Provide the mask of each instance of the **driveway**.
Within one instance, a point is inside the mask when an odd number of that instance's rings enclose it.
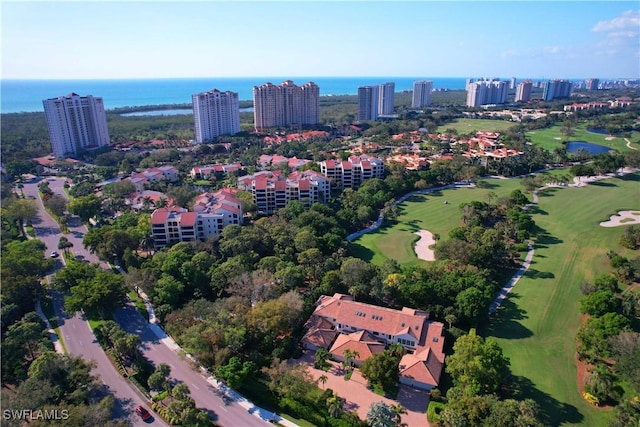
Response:
[[[329,362],[333,365],[328,372],[314,368],[315,353],[306,349],[304,355],[295,362],[306,365],[309,372],[316,381],[324,374],[327,378],[326,384],[318,383],[319,387],[323,389],[331,389],[347,401],[343,409],[350,411],[356,410],[361,419],[365,419],[371,404],[380,401],[393,405],[400,403],[408,412],[402,415],[402,423],[410,427],[429,427],[426,412],[429,400],[427,392],[405,385],[400,385],[397,401],[380,396],[367,388],[367,380],[363,378],[358,369],[354,370],[350,380],[344,380],[344,371],[339,362]]]

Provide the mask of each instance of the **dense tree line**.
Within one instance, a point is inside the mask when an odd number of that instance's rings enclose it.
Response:
[[[578,356],[582,362],[591,365],[589,372],[585,379],[583,397],[592,404],[615,406],[614,416],[610,422],[610,426],[625,426],[640,422],[640,405],[623,390],[628,387],[636,392],[640,391],[640,332],[637,326],[640,315],[640,295],[633,284],[640,280],[640,258],[629,259],[610,250],[608,255],[612,269],[611,273],[596,277],[593,283],[585,282],[581,284],[582,298],[580,302],[580,311],[587,316],[577,334],[578,346]]]
[[[469,333],[458,338],[453,347],[453,354],[447,357],[446,371],[452,377],[453,385],[447,392],[446,398],[442,397],[439,391],[432,392],[432,405],[442,408],[435,421],[437,425],[445,427],[463,426],[529,426],[536,427],[545,425],[545,415],[532,399],[517,400],[512,397],[506,397],[504,391],[510,384],[510,360],[503,355],[502,350],[495,341],[490,338],[485,339],[475,333],[475,329],[471,329]]]

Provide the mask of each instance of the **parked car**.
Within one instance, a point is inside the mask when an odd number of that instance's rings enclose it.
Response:
[[[52,257],[50,258],[57,258],[59,255],[57,251],[52,251],[50,256]]]
[[[149,420],[151,417],[151,415],[147,409],[140,405],[135,408],[135,412],[145,421]]]

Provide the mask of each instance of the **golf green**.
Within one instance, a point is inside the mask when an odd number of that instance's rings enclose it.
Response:
[[[581,297],[579,286],[582,281],[591,281],[599,275],[610,271],[606,254],[610,249],[629,256],[635,256],[619,245],[619,239],[625,227],[600,228],[599,224],[620,210],[640,210],[640,175],[636,173],[624,177],[607,179],[579,188],[550,188],[540,193],[538,205],[530,211],[541,231],[535,242],[535,255],[530,269],[521,279],[482,334],[496,338],[510,360],[514,378],[525,397],[533,398],[550,418],[553,425],[576,425],[597,426],[606,425],[611,411],[594,408],[584,401],[578,392],[576,360],[576,334],[580,326],[579,301]],[[406,265],[427,263],[417,259],[411,248],[417,238],[413,232],[423,229],[440,235],[441,240],[447,239],[448,232],[459,224],[461,203],[476,200],[487,201],[498,196],[507,196],[513,190],[522,188],[518,179],[486,179],[487,188],[461,188],[444,190],[427,195],[416,196],[399,205],[399,214],[397,223],[361,237],[352,243],[351,248],[356,255],[380,265],[388,257]]]

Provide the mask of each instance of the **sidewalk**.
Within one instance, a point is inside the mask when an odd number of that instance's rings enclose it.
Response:
[[[286,427],[299,427],[297,424],[285,419],[274,413],[257,406],[232,389],[215,379],[209,370],[202,366],[199,367],[200,372],[214,388],[216,393],[225,400],[234,401],[244,408],[251,414],[263,420],[267,420],[275,422]],[[152,305],[148,296],[140,289],[136,287],[137,294],[143,299],[149,315],[149,327],[154,333],[167,347],[176,352],[183,351],[179,345],[167,334],[158,323]],[[195,364],[199,363],[191,355],[184,352],[189,360]],[[122,268],[117,269],[124,274]]]
[[[516,273],[509,281],[500,291],[492,303],[489,309],[489,315],[494,314],[500,306],[508,294],[515,286],[521,277],[525,274],[529,267],[533,258],[534,254],[534,249],[533,245],[529,242],[528,248],[529,250],[521,267]]]
[[[38,315],[45,323],[48,330],[49,337],[53,343],[55,351],[60,354],[66,354],[57,334],[50,323],[48,319],[42,310],[40,300],[38,299],[35,304],[35,311]]]

